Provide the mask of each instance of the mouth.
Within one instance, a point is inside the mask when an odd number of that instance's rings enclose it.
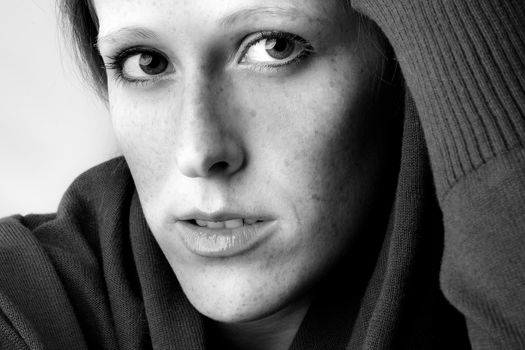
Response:
[[[234,217],[228,217],[221,220],[216,220],[212,218],[205,219],[201,217],[197,218],[188,218],[184,220],[180,220],[176,222],[177,231],[187,249],[197,255],[204,257],[224,258],[243,254],[255,249],[271,236],[276,227],[276,221],[267,219]]]
[[[200,227],[206,227],[212,229],[225,229],[223,228],[233,229],[241,227],[255,224],[259,222],[263,222],[263,220],[252,219],[246,218],[241,218],[239,219],[233,219],[222,221],[210,221],[206,220],[194,219],[188,220],[189,223]]]

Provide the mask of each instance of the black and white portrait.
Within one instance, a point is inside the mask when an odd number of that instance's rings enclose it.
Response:
[[[0,247],[0,349],[251,349],[256,350],[343,349],[524,349],[525,341],[525,3],[521,0],[224,0],[46,0],[39,2],[2,3],[1,75],[6,79],[1,89],[0,118]]]

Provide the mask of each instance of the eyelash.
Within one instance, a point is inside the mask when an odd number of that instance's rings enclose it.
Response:
[[[137,54],[150,54],[159,55],[163,57],[169,61],[167,57],[163,54],[157,50],[141,46],[135,46],[123,50],[112,56],[107,56],[110,62],[106,63],[103,68],[107,70],[115,70],[115,81],[118,83],[129,83],[141,86],[156,80],[159,80],[160,77],[153,76],[149,79],[140,79],[128,77],[125,77],[123,73],[123,67],[126,60],[127,59]]]
[[[267,70],[277,70],[285,66],[295,65],[299,63],[315,52],[314,48],[308,41],[297,35],[285,32],[273,31],[263,31],[256,34],[254,38],[243,47],[237,62],[239,64],[243,57],[247,54],[248,50],[258,42],[265,39],[286,39],[293,42],[297,42],[304,46],[303,51],[296,57],[290,61],[280,64],[266,64],[256,65],[252,68],[260,72]],[[123,73],[123,66],[127,59],[137,54],[148,54],[159,55],[168,61],[170,60],[162,53],[158,50],[142,46],[136,46],[124,49],[114,55],[107,56],[109,62],[105,63],[103,69],[115,71],[114,78],[117,83],[127,83],[139,86],[153,83],[163,79],[161,75],[152,77],[147,79],[141,79],[126,77]],[[239,41],[242,43],[248,36]]]
[[[265,39],[285,39],[293,42],[297,42],[304,46],[303,51],[296,57],[290,61],[282,64],[269,64],[265,65],[263,64],[258,66],[258,69],[278,69],[281,67],[290,65],[297,64],[315,52],[314,48],[308,41],[297,35],[291,33],[275,31],[263,31],[258,33],[257,33],[255,37],[246,44],[242,50],[237,63],[240,63],[243,57],[247,54],[248,50],[258,42]],[[241,40],[242,43],[246,38],[246,37]]]

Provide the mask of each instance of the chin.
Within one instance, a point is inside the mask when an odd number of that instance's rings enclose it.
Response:
[[[188,299],[199,312],[209,318],[218,322],[231,323],[255,321],[275,313],[295,299],[299,285],[288,283],[282,272],[266,274],[258,272],[228,270],[212,273],[206,268],[204,274],[201,269],[199,274],[190,274],[187,279],[184,273],[176,275]]]

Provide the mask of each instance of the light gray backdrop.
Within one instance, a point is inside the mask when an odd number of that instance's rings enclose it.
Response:
[[[112,135],[109,115],[105,108],[81,81],[58,31],[55,13],[55,0],[0,0],[0,217],[16,213],[54,212],[63,193],[76,176],[93,165],[119,154]]]

